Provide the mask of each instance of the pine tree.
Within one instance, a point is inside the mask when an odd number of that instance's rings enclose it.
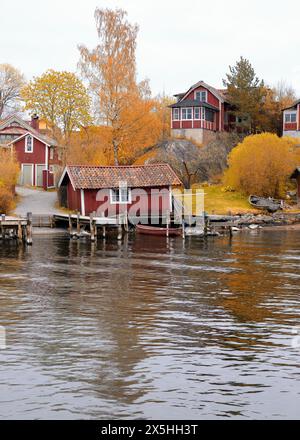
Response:
[[[232,106],[232,110],[231,113],[237,118],[237,122],[241,129],[246,132],[255,132],[259,126],[259,117],[262,112],[266,93],[266,89],[263,81],[258,78],[249,60],[242,57],[240,57],[235,66],[229,66],[229,72],[223,81],[223,85],[227,88],[227,93],[228,99]]]

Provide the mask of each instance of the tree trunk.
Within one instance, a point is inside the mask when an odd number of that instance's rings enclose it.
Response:
[[[114,160],[114,165],[117,166],[119,165],[118,156],[118,142],[115,140],[113,140],[113,144]]]

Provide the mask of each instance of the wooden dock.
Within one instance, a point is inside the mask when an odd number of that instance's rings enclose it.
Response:
[[[28,213],[26,218],[7,216],[3,214],[0,217],[0,240],[4,241],[5,240],[15,240],[19,243],[24,243],[28,245],[32,245],[32,214]]]
[[[89,216],[83,216],[78,213],[76,214],[58,214],[53,216],[53,221],[54,225],[61,223],[67,224],[70,237],[75,239],[89,237],[93,243],[100,237],[105,238],[108,229],[117,229],[117,239],[122,240],[124,233],[128,232],[128,218],[127,213],[118,215],[114,217],[105,217],[104,213],[100,216],[93,213]]]

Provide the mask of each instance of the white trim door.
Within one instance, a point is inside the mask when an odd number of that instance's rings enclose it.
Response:
[[[47,168],[46,167],[45,164],[36,164],[35,167],[35,186],[40,187],[44,186],[43,185],[43,170]]]
[[[28,185],[33,186],[33,181],[34,165],[32,164],[22,164],[21,169],[20,183],[24,186]]]

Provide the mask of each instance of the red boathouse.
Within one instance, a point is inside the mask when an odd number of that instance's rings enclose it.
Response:
[[[138,166],[66,166],[58,185],[61,205],[85,215],[95,212],[100,216],[110,217],[127,212],[129,216],[146,220],[149,216],[160,217],[172,212],[172,187],[182,187],[181,182],[171,167],[165,163]]]

